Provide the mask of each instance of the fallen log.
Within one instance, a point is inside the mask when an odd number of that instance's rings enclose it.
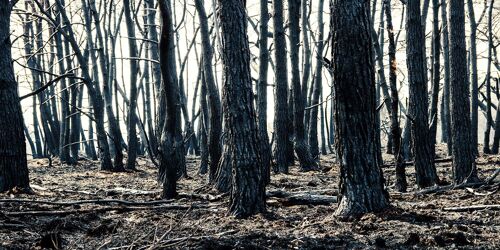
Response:
[[[479,210],[500,210],[500,205],[475,205],[471,206],[453,207],[449,207],[443,208],[443,211],[458,212],[467,212]]]
[[[291,193],[280,190],[276,190],[269,192],[265,195],[269,198],[278,198],[276,200],[285,206],[304,205],[329,205],[337,202],[337,196],[325,195],[319,194],[315,194],[312,192],[305,192]]]

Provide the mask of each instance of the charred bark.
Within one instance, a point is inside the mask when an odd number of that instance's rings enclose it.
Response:
[[[372,26],[369,14],[370,6],[369,1],[357,0],[346,1],[342,0],[335,0],[331,8],[331,13],[335,13],[331,18],[331,22],[333,34],[332,48],[333,64],[333,79],[335,90],[335,105],[336,143],[337,151],[341,160],[340,187],[341,198],[336,214],[340,216],[354,216],[369,212],[379,211],[387,207],[389,203],[387,193],[384,189],[384,182],[381,170],[377,160],[375,140],[376,133],[375,128],[375,68],[373,64],[373,53],[371,32]]]
[[[453,176],[455,184],[460,184],[464,182],[474,182],[478,181],[474,152],[471,137],[470,109],[469,90],[467,75],[467,56],[465,36],[465,19],[464,0],[450,0],[450,44],[452,45],[450,51],[450,75],[452,119],[451,124],[453,145],[452,149],[453,163]]]
[[[230,213],[238,217],[246,217],[265,211],[265,183],[262,172],[264,171],[261,155],[260,141],[252,90],[250,70],[250,53],[247,35],[247,18],[245,10],[245,0],[218,0],[218,17],[220,22],[222,34],[222,60],[224,67],[223,99],[224,119],[227,126],[227,148],[230,150],[223,152],[230,155],[230,164],[232,171],[231,192],[229,206]]]
[[[2,56],[0,58],[0,123],[0,193],[16,187],[22,189],[29,189],[29,181],[26,152],[26,145],[24,131],[24,122],[18,92],[18,85],[15,79],[14,71],[12,61],[10,33],[10,18],[12,7],[12,1],[4,0],[0,0],[0,53]]]
[[[433,160],[432,149],[433,145],[429,134],[427,85],[426,78],[425,62],[424,58],[425,54],[424,47],[424,36],[421,24],[420,4],[420,0],[409,0],[407,4],[408,11],[406,28],[407,32],[407,59],[409,82],[409,118],[411,122],[411,135],[415,162],[416,180],[418,187],[423,188],[435,185],[438,181],[437,175]]]
[[[173,26],[169,0],[160,0],[159,5],[162,22],[160,41],[160,62],[163,81],[161,93],[165,95],[166,107],[166,115],[161,134],[160,149],[160,160],[159,179],[163,185],[163,192],[162,197],[166,199],[171,199],[177,195],[176,187],[177,177],[177,172],[185,167],[185,159],[184,146],[181,127],[181,117],[179,88],[178,83],[170,65],[173,56],[171,47],[173,42]]]

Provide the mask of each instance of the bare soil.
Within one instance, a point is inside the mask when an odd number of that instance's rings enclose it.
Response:
[[[245,220],[237,220],[227,214],[228,196],[220,196],[207,185],[206,177],[197,175],[198,159],[189,157],[188,162],[189,178],[182,178],[179,183],[180,198],[161,204],[146,205],[102,204],[88,204],[62,205],[10,202],[0,201],[0,249],[34,249],[51,248],[74,249],[245,249],[373,249],[377,248],[418,249],[500,249],[500,211],[491,209],[461,212],[445,212],[444,208],[462,206],[500,204],[499,177],[493,185],[474,188],[452,190],[440,193],[419,195],[413,186],[414,180],[412,167],[407,168],[410,189],[406,194],[393,191],[394,171],[392,167],[383,168],[393,207],[377,214],[368,214],[360,218],[343,221],[333,215],[337,205],[288,205],[278,198],[268,198],[268,212]],[[0,194],[0,199],[24,199],[50,201],[64,201],[116,199],[130,201],[159,201],[160,189],[156,180],[157,170],[148,159],[142,158],[138,159],[138,172],[116,173],[99,171],[97,162],[82,159],[77,166],[60,165],[55,159],[51,168],[46,159],[31,160],[29,165],[31,182],[34,194],[11,193]],[[295,166],[289,175],[273,175],[267,190],[283,190],[289,192],[307,191],[329,195],[337,195],[338,177],[338,168],[332,156],[324,156],[321,160],[322,171],[300,173]],[[500,156],[488,156],[477,159],[480,178],[487,179],[500,165]],[[436,164],[441,180],[451,182],[451,162]],[[392,156],[384,155],[387,162],[392,161]],[[33,215],[19,212],[39,211]]]

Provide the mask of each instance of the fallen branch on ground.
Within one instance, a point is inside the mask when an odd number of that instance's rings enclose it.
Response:
[[[435,159],[434,162],[435,163],[445,163],[452,162],[453,159],[451,158],[443,158],[439,159]],[[395,166],[395,163],[393,162],[388,163],[381,166],[384,168],[391,167]],[[412,161],[408,161],[410,162],[405,162],[404,161],[403,166],[408,167],[414,165],[414,162]]]
[[[453,159],[451,158],[440,158],[434,160],[434,163],[449,163],[453,161]],[[484,162],[477,162],[476,165],[481,165],[496,164],[500,164],[500,162],[498,161],[488,161]],[[394,167],[395,165],[395,163],[394,162],[390,162],[383,165],[382,164],[382,168]],[[415,165],[413,161],[408,161],[410,162],[405,162],[404,161],[403,166],[407,167]]]
[[[459,212],[464,212],[480,210],[487,210],[485,209],[492,210],[500,210],[500,205],[474,205],[472,206],[453,207],[449,207],[443,208],[444,211]]]
[[[173,204],[168,205],[152,206],[129,206],[113,207],[109,207],[86,209],[57,210],[45,210],[47,211],[39,210],[26,211],[14,212],[3,212],[7,216],[11,216],[15,217],[20,216],[59,216],[72,214],[95,213],[99,213],[111,211],[117,211],[124,212],[128,211],[147,210],[179,210],[198,209],[209,208],[209,206],[200,204],[183,205]]]
[[[146,206],[166,204],[170,203],[174,200],[166,200],[146,201],[140,202],[142,201],[132,201],[113,199],[102,199],[88,200],[66,201],[46,201],[40,200],[18,199],[0,199],[0,203],[23,203],[44,204],[48,205],[69,206],[87,204],[106,205],[113,204],[117,204],[127,206]]]

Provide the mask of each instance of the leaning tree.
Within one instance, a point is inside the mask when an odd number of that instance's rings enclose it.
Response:
[[[245,217],[265,211],[265,181],[262,174],[263,169],[258,128],[254,104],[250,68],[250,53],[247,32],[247,17],[245,9],[245,0],[218,0],[218,17],[221,25],[222,59],[224,72],[223,93],[223,111],[227,134],[225,154],[229,154],[232,176],[230,202],[230,213],[238,217]]]
[[[0,192],[6,191],[16,187],[23,189],[29,189],[29,183],[26,152],[26,144],[24,134],[24,124],[18,91],[18,85],[16,81],[12,62],[10,32],[10,16],[13,5],[18,1],[0,0],[0,53],[2,56],[0,58]]]
[[[337,141],[336,145],[341,165],[340,174],[340,186],[341,198],[336,214],[340,216],[352,216],[374,211],[380,211],[389,205],[388,195],[384,188],[384,181],[377,157],[377,146],[375,142],[376,126],[375,70],[372,59],[373,58],[372,37],[371,29],[372,25],[369,15],[370,6],[369,1],[359,0],[335,0],[331,7],[331,13],[335,13],[331,18],[332,31],[333,79],[336,97],[335,102],[335,122]]]

